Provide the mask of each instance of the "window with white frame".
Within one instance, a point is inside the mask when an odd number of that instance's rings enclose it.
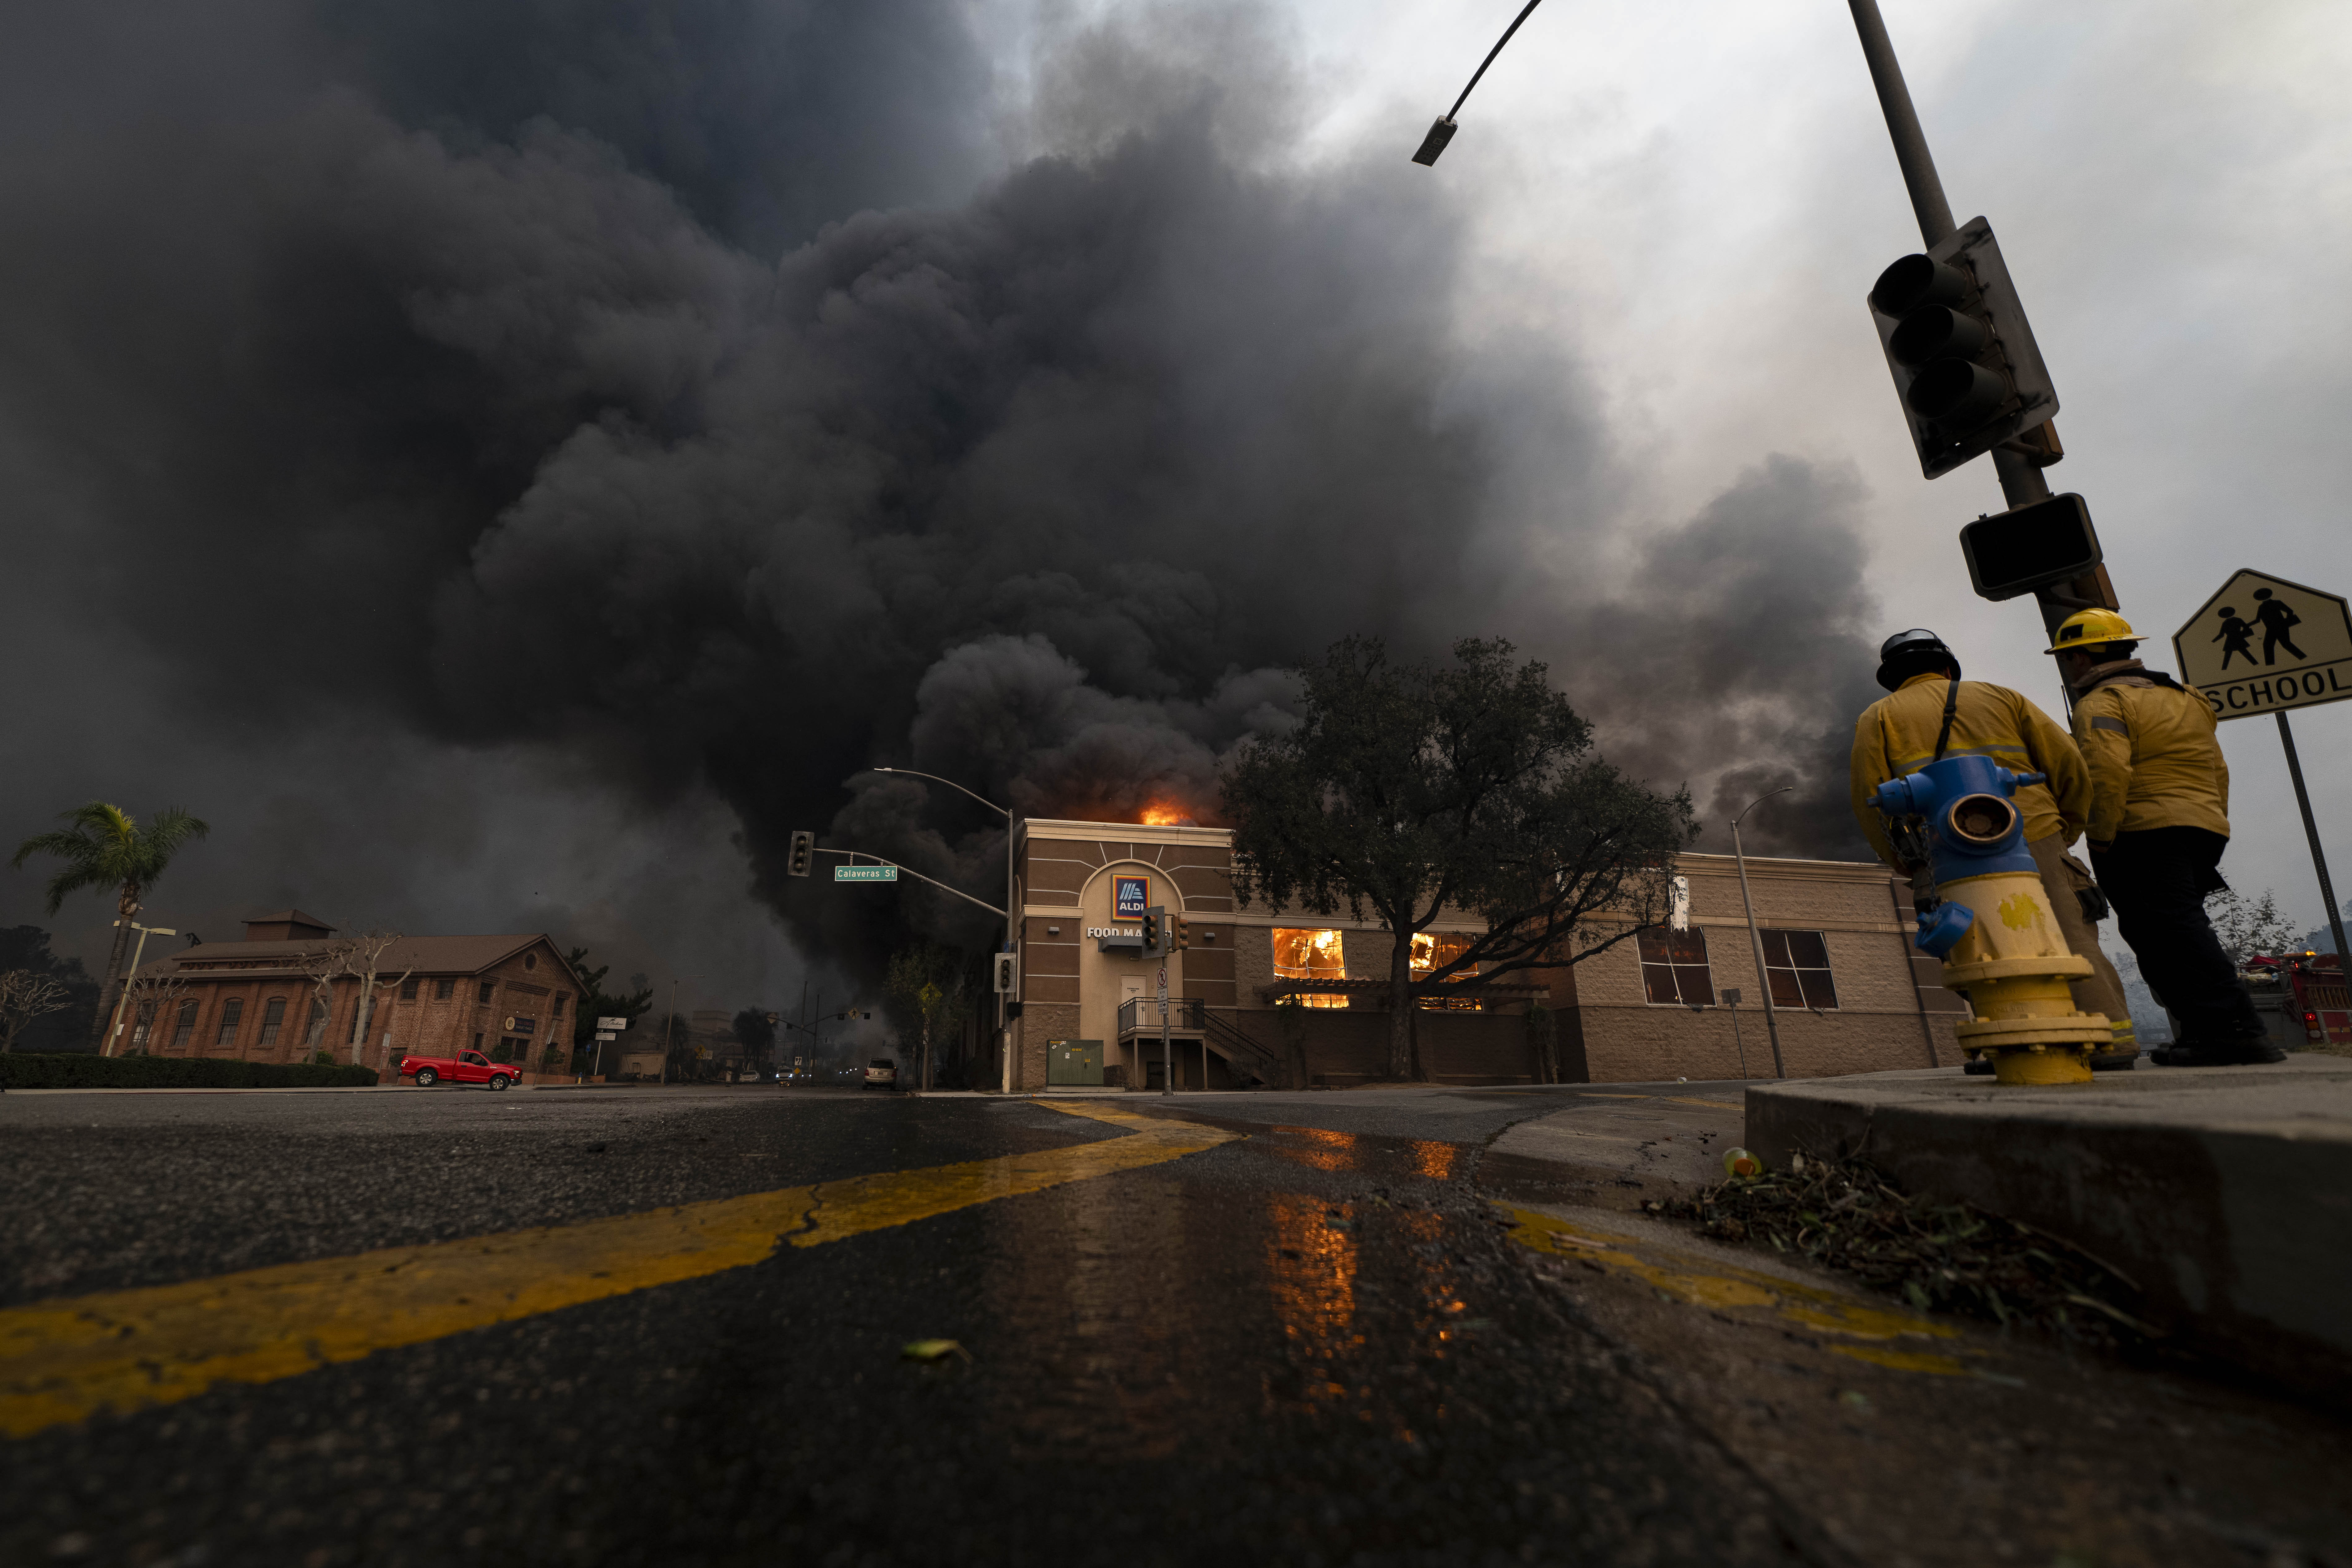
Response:
[[[1705,931],[1695,928],[1686,931],[1654,930],[1638,932],[1637,944],[1646,1001],[1651,1005],[1696,1006],[1716,1003]]]

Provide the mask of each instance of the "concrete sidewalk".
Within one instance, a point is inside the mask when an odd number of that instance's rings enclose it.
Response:
[[[1798,1150],[1834,1158],[1860,1154],[1914,1194],[1967,1201],[2072,1241],[2128,1275],[2142,1288],[2147,1316],[2203,1348],[2310,1394],[2352,1395],[2352,1060],[2306,1053],[2273,1067],[2186,1069],[2144,1068],[2080,1086],[2007,1088],[1948,1068],[1751,1086],[1745,1096],[1747,1144],[1776,1168]]]

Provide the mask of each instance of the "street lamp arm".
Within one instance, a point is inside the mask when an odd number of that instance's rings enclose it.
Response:
[[[1769,793],[1754,801],[1733,819],[1731,826],[1736,829],[1748,813],[1765,801],[1773,798],[1779,795],[1791,791],[1797,786],[1788,785]]]
[[[881,865],[893,867],[904,875],[911,877],[980,907],[1002,918],[1009,918],[1004,909],[990,905],[949,885],[881,857],[867,852],[818,847],[812,851],[815,854],[837,855],[855,860],[860,857]]]
[[[1014,814],[1009,809],[997,805],[954,781],[912,769],[877,766],[869,770],[874,772],[922,778],[948,785],[1011,819]]]
[[[1475,73],[1445,117],[1446,121],[1452,121],[1467,98],[1501,50],[1540,2],[1540,0],[1528,0]]]

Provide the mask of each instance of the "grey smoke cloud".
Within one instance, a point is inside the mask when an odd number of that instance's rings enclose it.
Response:
[[[1868,692],[1855,481],[1838,470],[1776,458],[1622,564],[1606,422],[1573,383],[1473,363],[1453,330],[1460,228],[1442,184],[1400,178],[1387,144],[1305,167],[1283,161],[1279,44],[1251,6],[1169,6],[1062,38],[1038,75],[1040,155],[984,179],[971,151],[989,87],[950,5],[682,8],[614,2],[583,12],[244,5],[184,58],[171,8],[135,9],[110,39],[73,16],[43,18],[6,72],[0,287],[17,301],[0,372],[0,468],[26,572],[10,590],[60,687],[33,765],[0,784],[11,820],[30,826],[80,790],[124,792],[60,754],[100,748],[91,715],[136,696],[145,729],[135,776],[232,819],[244,884],[211,886],[224,909],[304,871],[312,902],[408,907],[420,927],[459,925],[435,900],[447,858],[336,853],[352,835],[461,818],[491,773],[461,759],[530,753],[566,777],[537,796],[557,816],[682,821],[716,798],[740,827],[695,874],[731,862],[809,951],[863,966],[912,921],[970,941],[987,917],[930,893],[856,902],[781,875],[785,835],[811,826],[982,892],[1003,847],[985,813],[858,770],[885,760],[944,773],[1032,814],[1125,818],[1157,798],[1210,814],[1217,760],[1246,733],[1286,721],[1289,663],[1354,630],[1420,654],[1465,633],[1508,631],[1601,722],[1610,752],[1661,784],[1837,779],[1853,705]],[[711,948],[705,924],[653,888],[602,893],[616,942]],[[1833,813],[1762,817],[1759,847],[1852,853]],[[1498,521],[1504,486],[1572,458],[1545,516]],[[350,803],[392,795],[406,807],[382,827],[350,820]],[[271,773],[267,814],[236,798],[249,770]],[[289,744],[332,724],[368,744]],[[486,890],[478,908],[534,909]]]

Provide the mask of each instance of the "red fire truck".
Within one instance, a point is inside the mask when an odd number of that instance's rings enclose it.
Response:
[[[2341,960],[2336,954],[2309,952],[2249,959],[2240,973],[2276,1046],[2290,1052],[2307,1049],[2315,1045],[2352,1045],[2352,988],[2348,988]]]

